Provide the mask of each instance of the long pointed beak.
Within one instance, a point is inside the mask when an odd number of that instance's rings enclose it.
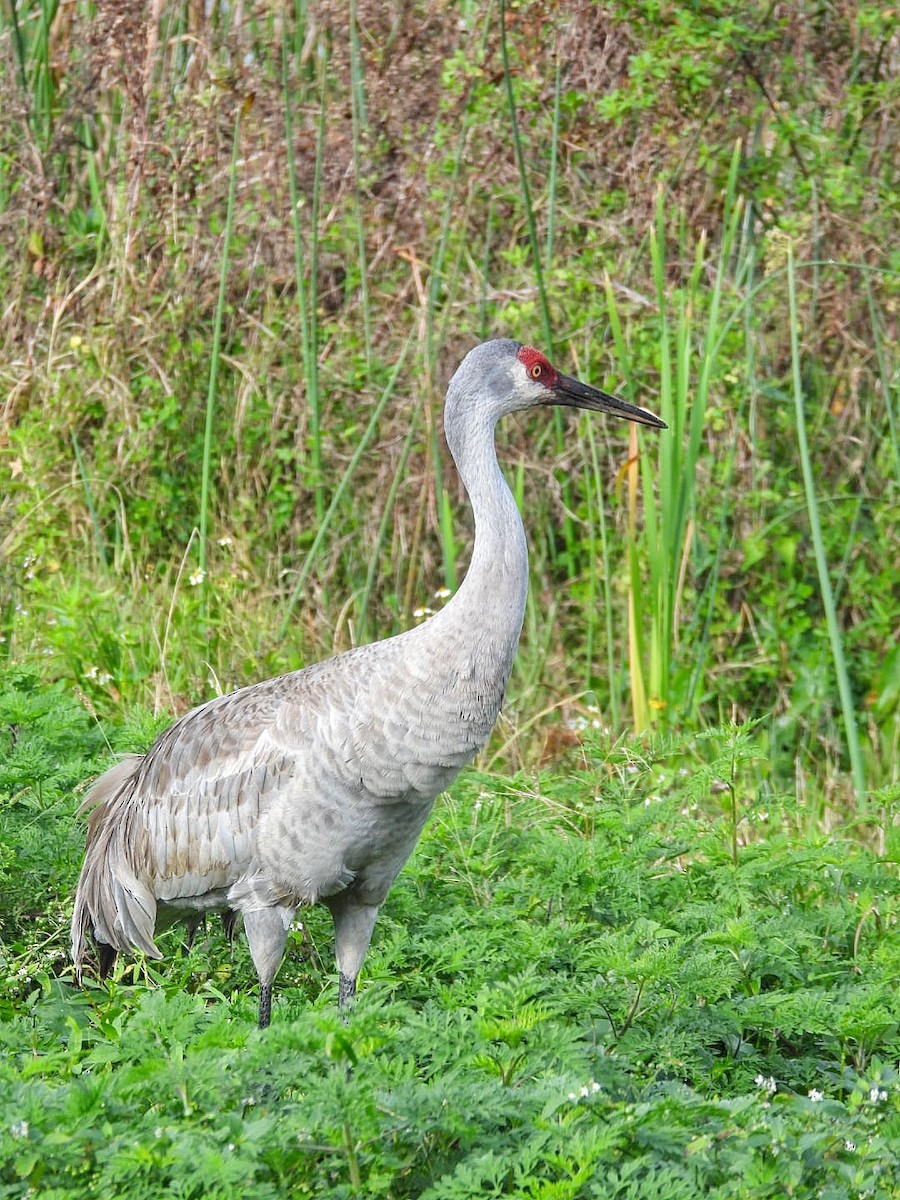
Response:
[[[559,373],[555,383],[550,389],[554,402],[559,405],[605,413],[637,423],[661,429],[667,429],[666,423],[649,411],[624,401],[610,394],[585,384],[574,378]]]

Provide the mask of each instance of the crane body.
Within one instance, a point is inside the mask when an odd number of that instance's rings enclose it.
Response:
[[[665,427],[653,414],[561,375],[537,351],[503,338],[474,348],[451,379],[445,409],[445,435],[475,513],[475,542],[470,567],[457,593],[441,611],[406,632],[206,702],[165,729],[145,756],[129,755],[98,779],[82,807],[89,812],[86,851],[72,918],[72,954],[80,977],[90,937],[98,944],[101,974],[109,970],[118,951],[135,948],[160,959],[154,931],[177,919],[193,926],[210,909],[241,916],[260,983],[259,1025],[269,1024],[273,981],[283,956],[288,929],[299,905],[323,902],[333,914],[341,1006],[352,997],[380,906],[418,839],[437,797],[486,742],[499,713],[524,618],[529,560],[522,521],[496,460],[493,426],[505,412],[553,403],[605,411],[652,426]]]

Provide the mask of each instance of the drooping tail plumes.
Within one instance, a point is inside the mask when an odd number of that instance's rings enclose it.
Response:
[[[134,807],[129,803],[142,756],[129,754],[97,780],[79,809],[80,813],[89,813],[85,858],[76,892],[71,929],[71,953],[80,983],[89,940],[95,941],[98,947],[100,972],[105,975],[114,963],[116,950],[137,947],[153,958],[163,957],[153,941],[157,900],[136,875],[135,865],[146,852],[146,836]]]

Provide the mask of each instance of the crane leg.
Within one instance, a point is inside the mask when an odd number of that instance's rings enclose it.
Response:
[[[115,965],[117,954],[117,950],[113,947],[104,943],[97,943],[99,975],[101,979],[106,978],[112,971]]]
[[[294,911],[278,907],[247,911],[243,915],[250,951],[259,980],[259,1003],[258,1022],[259,1028],[267,1028],[271,1017],[272,985],[283,957],[288,928]]]
[[[380,905],[363,903],[351,893],[345,891],[324,900],[332,913],[335,929],[335,947],[339,978],[339,1007],[345,1008],[356,992],[357,978],[370,942]]]
[[[341,971],[339,974],[339,986],[338,1001],[340,1009],[345,1009],[355,994],[356,990],[356,979],[348,977]]]

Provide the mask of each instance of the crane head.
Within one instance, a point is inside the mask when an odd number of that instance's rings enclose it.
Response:
[[[584,383],[557,370],[539,350],[510,339],[495,339],[476,346],[466,355],[451,379],[445,404],[444,427],[451,449],[462,449],[474,429],[486,422],[490,427],[504,415],[536,407],[565,406],[601,412],[647,426],[663,429],[667,427],[663,421],[647,410]]]
[[[520,369],[514,374],[515,390],[524,401],[523,407],[546,405],[563,406],[601,412],[637,423],[662,429],[667,428],[666,423],[649,411],[559,372],[538,349],[522,345],[516,351],[516,359]]]

